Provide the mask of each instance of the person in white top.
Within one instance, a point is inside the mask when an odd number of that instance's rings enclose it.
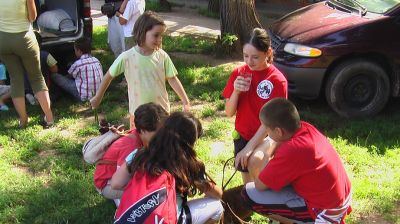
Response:
[[[136,22],[140,15],[144,13],[145,9],[145,0],[124,0],[119,10],[119,11],[116,12],[116,16],[119,18],[119,22],[122,26],[124,34],[125,40],[125,50],[129,50],[131,48],[135,45],[135,41],[133,35],[133,30],[135,22]]]

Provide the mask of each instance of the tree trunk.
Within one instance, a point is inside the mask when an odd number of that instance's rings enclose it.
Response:
[[[220,11],[220,3],[219,1],[221,0],[209,0],[208,5],[208,10],[211,12],[215,13],[219,13]]]
[[[257,27],[261,27],[258,17],[255,10],[255,4],[254,0],[220,0],[221,8],[220,6],[221,14],[221,32],[222,36],[227,33],[234,34],[239,38],[240,43],[244,44],[243,43],[250,34],[251,30]]]

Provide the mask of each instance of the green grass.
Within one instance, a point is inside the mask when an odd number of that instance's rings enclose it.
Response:
[[[210,54],[214,53],[215,45],[215,41],[199,37],[185,36],[172,37],[165,35],[163,39],[163,49],[168,52],[182,52],[195,54],[198,53],[206,54]],[[93,33],[93,47],[95,56],[100,58],[98,59],[105,62],[104,67],[109,67],[110,63],[112,63],[113,56],[104,50],[108,49],[107,40],[107,29],[104,25],[99,27],[95,27]]]
[[[97,134],[97,127],[94,121],[94,115],[87,104],[77,103],[68,98],[64,98],[52,104],[58,121],[53,129],[43,130],[39,124],[41,109],[37,106],[28,106],[28,112],[31,118],[28,128],[24,130],[17,129],[17,118],[14,108],[8,113],[0,112],[0,223],[111,223],[115,209],[113,202],[105,199],[98,195],[93,186],[93,176],[94,166],[85,164],[81,157],[81,148],[86,139]],[[340,118],[329,109],[323,100],[307,101],[292,99],[298,107],[303,119],[312,123],[324,133],[335,147],[343,160],[353,185],[353,212],[347,219],[348,223],[365,223],[366,217],[382,217],[390,223],[400,223],[399,210],[400,190],[400,144],[398,139],[400,118],[400,100],[392,100],[381,114],[373,118],[362,120],[349,120]],[[179,77],[193,103],[193,112],[202,119],[206,134],[196,143],[198,155],[206,164],[207,170],[219,185],[222,178],[222,167],[225,161],[232,156],[233,147],[231,133],[233,126],[233,120],[223,115],[224,103],[220,95],[232,68],[228,65],[213,67],[197,64],[191,64],[172,58],[179,72]],[[112,81],[99,110],[100,118],[105,118],[114,123],[127,123],[128,104],[125,87],[119,86],[122,77]],[[105,71],[111,63],[113,57],[102,42],[94,40],[95,55],[102,61]],[[170,96],[172,100],[172,110],[180,110],[180,102],[169,87]],[[104,38],[104,29],[95,28],[94,38]],[[233,187],[241,183],[240,175],[236,175],[229,186]],[[260,216],[253,216],[254,223],[265,223],[265,219]],[[229,166],[225,176],[232,174],[233,169]]]

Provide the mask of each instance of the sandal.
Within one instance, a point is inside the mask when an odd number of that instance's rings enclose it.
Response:
[[[54,126],[54,118],[52,122],[48,122],[46,116],[43,116],[43,117],[40,123],[45,129],[50,128]]]
[[[18,123],[20,129],[25,129],[27,127],[29,120],[28,118],[25,122],[21,122],[23,121],[19,120]]]

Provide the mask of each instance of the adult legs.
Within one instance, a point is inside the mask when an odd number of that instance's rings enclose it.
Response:
[[[38,94],[37,98],[46,117],[46,119],[49,123],[53,122],[53,115],[50,106],[50,102],[45,82],[40,70],[39,53],[39,47],[34,34],[31,30],[25,33],[15,33],[17,34],[0,32],[0,42],[7,43],[7,45],[3,44],[0,45],[0,58],[4,62],[10,73],[11,93],[15,107],[20,118],[20,122],[21,126],[25,126],[28,120],[28,116],[26,112],[24,88],[24,73],[26,70],[29,81],[35,94]]]
[[[52,113],[50,99],[47,87],[40,68],[40,53],[38,44],[35,36],[33,32],[29,31],[24,37],[24,44],[23,49],[19,48],[16,52],[21,59],[24,67],[27,72],[29,82],[30,82],[33,91],[45,115],[47,123],[53,123],[54,118]]]
[[[19,122],[22,127],[26,126],[28,121],[28,116],[26,110],[25,102],[24,87],[24,78],[23,74],[24,72],[22,63],[20,59],[17,55],[9,53],[8,52],[4,53],[6,49],[0,48],[1,55],[0,56],[2,60],[6,66],[10,74],[11,97],[15,108],[19,117]],[[1,37],[0,41],[2,41]]]

